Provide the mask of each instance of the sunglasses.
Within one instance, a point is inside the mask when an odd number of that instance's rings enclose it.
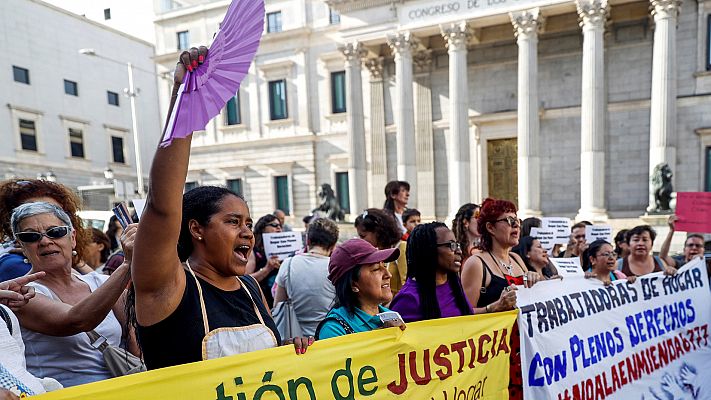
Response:
[[[40,241],[42,238],[44,236],[50,239],[58,239],[66,236],[72,229],[68,226],[59,226],[48,229],[44,232],[19,232],[14,235],[16,239],[24,243],[32,243]]]
[[[265,226],[269,226],[275,228],[279,228],[282,226],[278,223],[270,223]]]
[[[447,242],[441,243],[437,243],[436,246],[439,247],[448,246],[450,250],[454,252],[461,251],[461,245],[457,242],[452,240]]]
[[[502,222],[506,222],[511,228],[515,228],[520,227],[520,221],[519,219],[514,217],[508,216],[509,217],[499,219],[494,221],[495,223]]]

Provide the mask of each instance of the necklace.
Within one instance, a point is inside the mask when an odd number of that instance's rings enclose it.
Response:
[[[507,275],[512,276],[513,276],[513,265],[510,259],[508,264],[500,260],[489,251],[490,256],[503,268],[505,268],[508,273]],[[502,273],[504,272],[502,268]]]

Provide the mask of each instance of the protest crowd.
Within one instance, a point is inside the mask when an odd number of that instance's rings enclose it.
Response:
[[[406,330],[406,324],[424,320],[502,312],[516,309],[518,289],[562,277],[549,256],[578,259],[587,279],[596,279],[608,285],[617,280],[631,281],[656,271],[673,276],[679,267],[704,253],[704,235],[689,233],[681,256],[670,256],[676,217],[669,218],[670,231],[658,256],[652,253],[656,232],[647,224],[619,232],[612,243],[605,240],[586,241],[587,220],[571,226],[569,242],[548,250],[531,231],[542,226],[539,218],[519,220],[514,202],[489,197],[480,204],[463,204],[450,224],[422,221],[418,210],[407,208],[410,186],[404,180],[387,183],[383,209],[367,208],[354,219],[358,237],[339,243],[339,224],[316,215],[304,218],[307,227],[303,249],[285,258],[268,252],[265,244],[267,235],[289,231],[282,210],[254,219],[245,200],[227,188],[204,186],[183,193],[192,139],[188,137],[158,148],[151,168],[149,194],[140,220],[123,227],[115,217],[106,232],[86,228],[78,216],[81,202],[69,188],[54,182],[30,179],[0,182],[0,235],[4,240],[0,274],[0,399],[15,399],[128,374],[282,346],[292,346],[296,357],[307,352],[314,341],[390,327]],[[517,328],[511,338],[510,399],[523,399]],[[182,53],[174,81],[180,83],[187,66],[201,65],[208,50],[204,47]],[[285,322],[284,313],[294,313],[296,321]],[[178,94],[176,83],[171,108]]]

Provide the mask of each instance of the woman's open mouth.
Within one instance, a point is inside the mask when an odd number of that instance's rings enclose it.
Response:
[[[251,249],[251,247],[247,245],[240,245],[235,248],[234,251],[235,254],[240,261],[246,263],[248,259],[249,252]]]

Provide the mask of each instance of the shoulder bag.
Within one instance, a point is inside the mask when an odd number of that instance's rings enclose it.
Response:
[[[109,344],[107,339],[95,331],[92,330],[86,333],[90,340],[90,345],[101,352],[105,361],[107,368],[114,377],[117,377],[146,371],[146,367],[142,360],[122,348],[115,346]]]
[[[302,330],[296,314],[294,306],[291,299],[287,298],[286,300],[275,305],[272,311],[272,316],[282,339],[287,339],[302,336]],[[293,261],[293,257],[291,257],[286,267],[288,268],[287,283],[287,295],[290,289],[293,291],[293,287],[290,283],[291,279],[291,265]]]

